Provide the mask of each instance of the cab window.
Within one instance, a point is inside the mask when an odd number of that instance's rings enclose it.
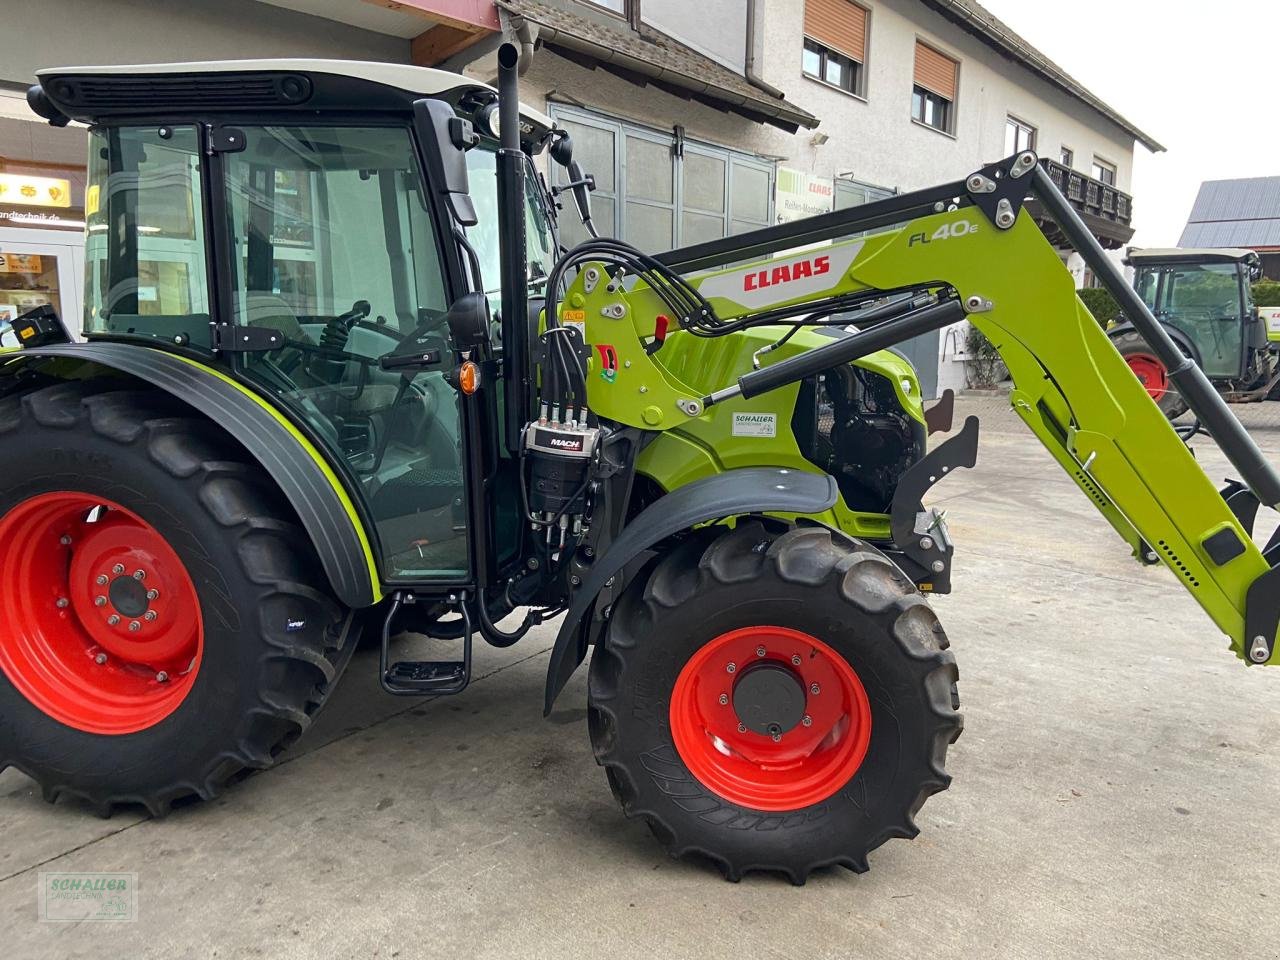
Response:
[[[460,414],[457,394],[443,377],[453,355],[443,317],[448,304],[440,252],[409,130],[401,127],[279,126],[244,127],[245,150],[224,154],[234,313],[239,324],[272,331],[283,338],[280,349],[243,355],[240,369],[306,419],[355,478],[377,528],[384,574],[390,579],[459,579],[469,570]],[[384,371],[379,360],[402,349],[420,353],[429,347],[439,351],[440,365],[424,370]]]

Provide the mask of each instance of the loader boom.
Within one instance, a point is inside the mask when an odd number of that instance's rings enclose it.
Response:
[[[1247,483],[1218,491],[1078,297],[1069,273],[1032,218],[1020,207],[1029,190],[1034,192],[1118,298],[1159,352],[1177,351],[1148,312],[1038,165],[1024,154],[988,168],[961,184],[952,203],[938,200],[947,187],[871,205],[862,221],[838,214],[767,230],[663,255],[666,264],[678,270],[741,260],[743,251],[758,255],[772,242],[792,250],[788,255],[686,274],[723,323],[793,308],[807,319],[846,307],[860,295],[904,294],[898,314],[846,339],[751,370],[716,371],[723,381],[707,392],[699,389],[677,343],[696,334],[685,328],[662,341],[667,323],[662,302],[642,279],[628,292],[616,283],[584,283],[585,271],[570,289],[562,317],[585,322],[585,339],[599,350],[596,369],[605,362],[607,385],[592,377],[591,406],[598,414],[648,430],[669,430],[695,418],[730,417],[750,408],[749,397],[806,377],[826,357],[831,367],[965,316],[988,338],[1007,365],[1015,386],[1009,398],[1015,411],[1143,563],[1164,562],[1231,640],[1234,651],[1248,663],[1277,662],[1271,564],[1248,530],[1258,504],[1280,502],[1280,480],[1198,369],[1178,361],[1179,388]],[[794,250],[797,243],[828,241],[906,213],[915,217],[885,232]],[[631,320],[635,336],[618,336],[623,313]],[[648,405],[636,403],[636,391],[647,396]]]

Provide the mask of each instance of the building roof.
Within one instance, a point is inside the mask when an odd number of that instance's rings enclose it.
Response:
[[[958,25],[1003,55],[1028,69],[1042,79],[1083,103],[1119,127],[1153,152],[1163,152],[1165,147],[1122,116],[1019,35],[1006,24],[974,0],[921,0],[924,4]]]
[[[642,22],[638,30],[614,28],[587,17],[533,0],[496,0],[497,6],[517,21],[527,21],[538,26],[538,38],[549,47],[566,49],[573,60],[600,67],[639,84],[650,84],[674,95],[736,112],[760,122],[770,123],[792,132],[800,127],[815,128],[819,118],[783,98],[776,97],[749,82],[745,77]]]
[[[1179,244],[1213,247],[1231,246],[1255,248],[1280,247],[1280,176],[1203,181]]]

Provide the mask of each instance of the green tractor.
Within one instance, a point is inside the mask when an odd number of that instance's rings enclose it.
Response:
[[[823,865],[866,870],[868,853],[892,837],[913,837],[921,804],[949,784],[944,757],[961,730],[955,661],[927,595],[948,591],[955,547],[941,513],[922,504],[931,486],[976,460],[976,419],[930,449],[927,435],[949,418],[922,406],[918,378],[892,345],[967,317],[998,348],[1014,379],[1013,408],[1142,561],[1168,564],[1248,664],[1277,663],[1277,546],[1257,547],[1250,533],[1257,506],[1280,504],[1280,480],[1212,388],[1129,289],[1126,310],[1244,479],[1217,491],[1075,294],[1069,273],[1022,205],[1033,194],[1121,301],[1127,288],[1075,212],[1026,152],[936,188],[653,256],[605,237],[561,249],[558,204],[533,159],[565,166],[573,207],[590,224],[590,185],[563,130],[517,102],[515,47],[500,48],[498,90],[462,76],[404,66],[306,60],[44,70],[28,101],[50,123],[90,125],[84,341],[46,309],[16,319],[0,368],[0,760],[39,781],[48,799],[77,797],[103,813],[134,803],[162,816],[178,801],[212,797],[245,772],[268,767],[314,720],[364,636],[381,643],[381,686],[403,697],[461,694],[471,677],[473,640],[507,647],[538,623],[561,616],[541,705],[547,713],[587,656],[590,740],[625,815],[643,819],[670,853],[710,859],[730,880],[757,868],[801,881]],[[427,635],[449,654],[430,662],[395,653],[405,630]]]
[[[1133,284],[1142,300],[1190,360],[1199,366],[1229,402],[1253,402],[1273,398],[1280,381],[1280,329],[1271,330],[1253,302],[1251,283],[1261,278],[1261,260],[1254,250],[1226,248],[1131,249],[1124,262],[1134,268]],[[1109,329],[1109,334],[1139,380],[1170,419],[1180,417],[1189,407],[1170,380],[1168,367],[1152,351],[1133,324],[1123,319]]]

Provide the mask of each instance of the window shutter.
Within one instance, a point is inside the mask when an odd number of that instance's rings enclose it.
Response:
[[[956,61],[921,42],[917,41],[915,51],[914,83],[953,102],[956,95],[958,65]]]
[[[805,0],[804,17],[804,31],[807,36],[823,45],[836,50],[861,63],[865,62],[867,19],[867,10],[849,0]]]

